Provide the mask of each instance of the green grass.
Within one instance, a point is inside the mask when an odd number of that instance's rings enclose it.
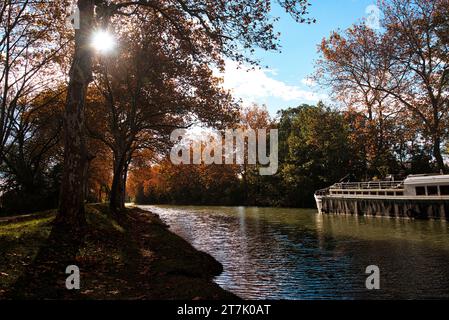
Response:
[[[107,207],[103,205],[88,205],[86,209],[88,224],[87,231],[81,242],[71,242],[69,235],[55,232],[51,223],[55,216],[55,212],[45,212],[17,220],[0,222],[0,298],[23,299],[190,299],[198,298],[211,299],[225,298],[232,299],[237,297],[219,288],[211,279],[222,271],[222,266],[210,256],[196,250],[184,240],[168,230],[158,217],[138,209],[127,209],[116,218],[111,215]],[[81,291],[70,291],[65,289],[65,267],[70,264],[76,264],[81,270]]]
[[[0,246],[1,250],[0,259],[0,297],[5,291],[5,289],[13,285],[19,276],[25,272],[27,266],[31,264],[40,248],[48,237],[51,231],[51,222],[54,217],[54,213],[44,212],[38,214],[27,220],[17,220],[15,219],[10,222],[4,221],[0,222]]]
[[[32,220],[26,221],[14,222],[2,225],[0,225],[0,237],[7,239],[18,239],[27,235],[28,234],[30,235],[42,233],[42,236],[48,235],[51,229],[49,222],[53,221],[53,216],[48,218],[37,218]]]

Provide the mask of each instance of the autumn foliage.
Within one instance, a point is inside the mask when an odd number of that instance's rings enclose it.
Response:
[[[319,44],[320,58],[316,66],[315,79],[326,91],[330,90],[333,102],[328,104],[303,105],[283,110],[274,118],[261,106],[244,107],[225,89],[214,71],[224,69],[226,59],[255,65],[254,49],[278,50],[280,42],[274,27],[276,20],[271,14],[273,5],[278,4],[299,23],[314,23],[308,14],[309,2],[304,0],[244,0],[224,1],[204,0],[109,1],[77,0],[83,24],[75,31],[66,25],[67,3],[63,1],[3,1],[0,5],[0,157],[1,209],[8,214],[60,206],[57,222],[70,226],[83,227],[85,202],[109,202],[111,211],[119,212],[126,202],[234,205],[313,206],[312,192],[346,177],[360,179],[383,178],[387,175],[447,171],[446,162],[449,120],[448,0],[392,0],[379,2],[384,14],[380,30],[372,30],[363,21],[343,30],[333,32]],[[180,128],[197,128],[221,130],[228,128],[279,129],[279,169],[275,176],[265,177],[258,175],[258,165],[173,165],[168,155],[173,143],[169,138],[171,131]],[[92,31],[105,29],[116,37],[117,46],[109,55],[100,55],[88,44]]]

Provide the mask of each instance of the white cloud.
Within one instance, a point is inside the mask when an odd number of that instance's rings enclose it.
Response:
[[[324,98],[323,96],[295,85],[290,85],[282,81],[274,79],[272,76],[277,76],[277,70],[259,68],[253,69],[247,65],[240,65],[233,61],[227,61],[224,73],[220,74],[224,80],[223,85],[225,89],[231,90],[235,97],[240,98],[246,103],[250,103],[254,102],[263,103],[268,99],[272,99],[281,100],[285,102],[316,102]]]
[[[301,83],[306,86],[309,87],[314,87],[316,86],[316,82],[312,79],[310,78],[305,78],[301,80]]]

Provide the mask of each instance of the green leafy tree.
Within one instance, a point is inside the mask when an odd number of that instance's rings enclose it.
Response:
[[[322,103],[317,106],[304,105],[282,112],[279,126],[281,139],[280,146],[280,157],[282,161],[281,171],[285,190],[285,205],[306,207],[313,204],[313,192],[334,183],[350,173],[351,164],[354,160],[352,149],[349,138],[349,129],[342,114],[325,107]]]

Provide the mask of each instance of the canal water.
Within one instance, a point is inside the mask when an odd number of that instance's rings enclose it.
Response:
[[[171,230],[190,242],[194,247],[210,254],[223,264],[224,272],[214,280],[219,285],[245,299],[414,299],[449,298],[449,224],[438,221],[418,221],[346,216],[320,216],[313,210],[266,208],[173,206],[146,206],[142,208],[158,214],[169,225]],[[374,264],[380,268],[380,290],[366,290],[366,267]]]

